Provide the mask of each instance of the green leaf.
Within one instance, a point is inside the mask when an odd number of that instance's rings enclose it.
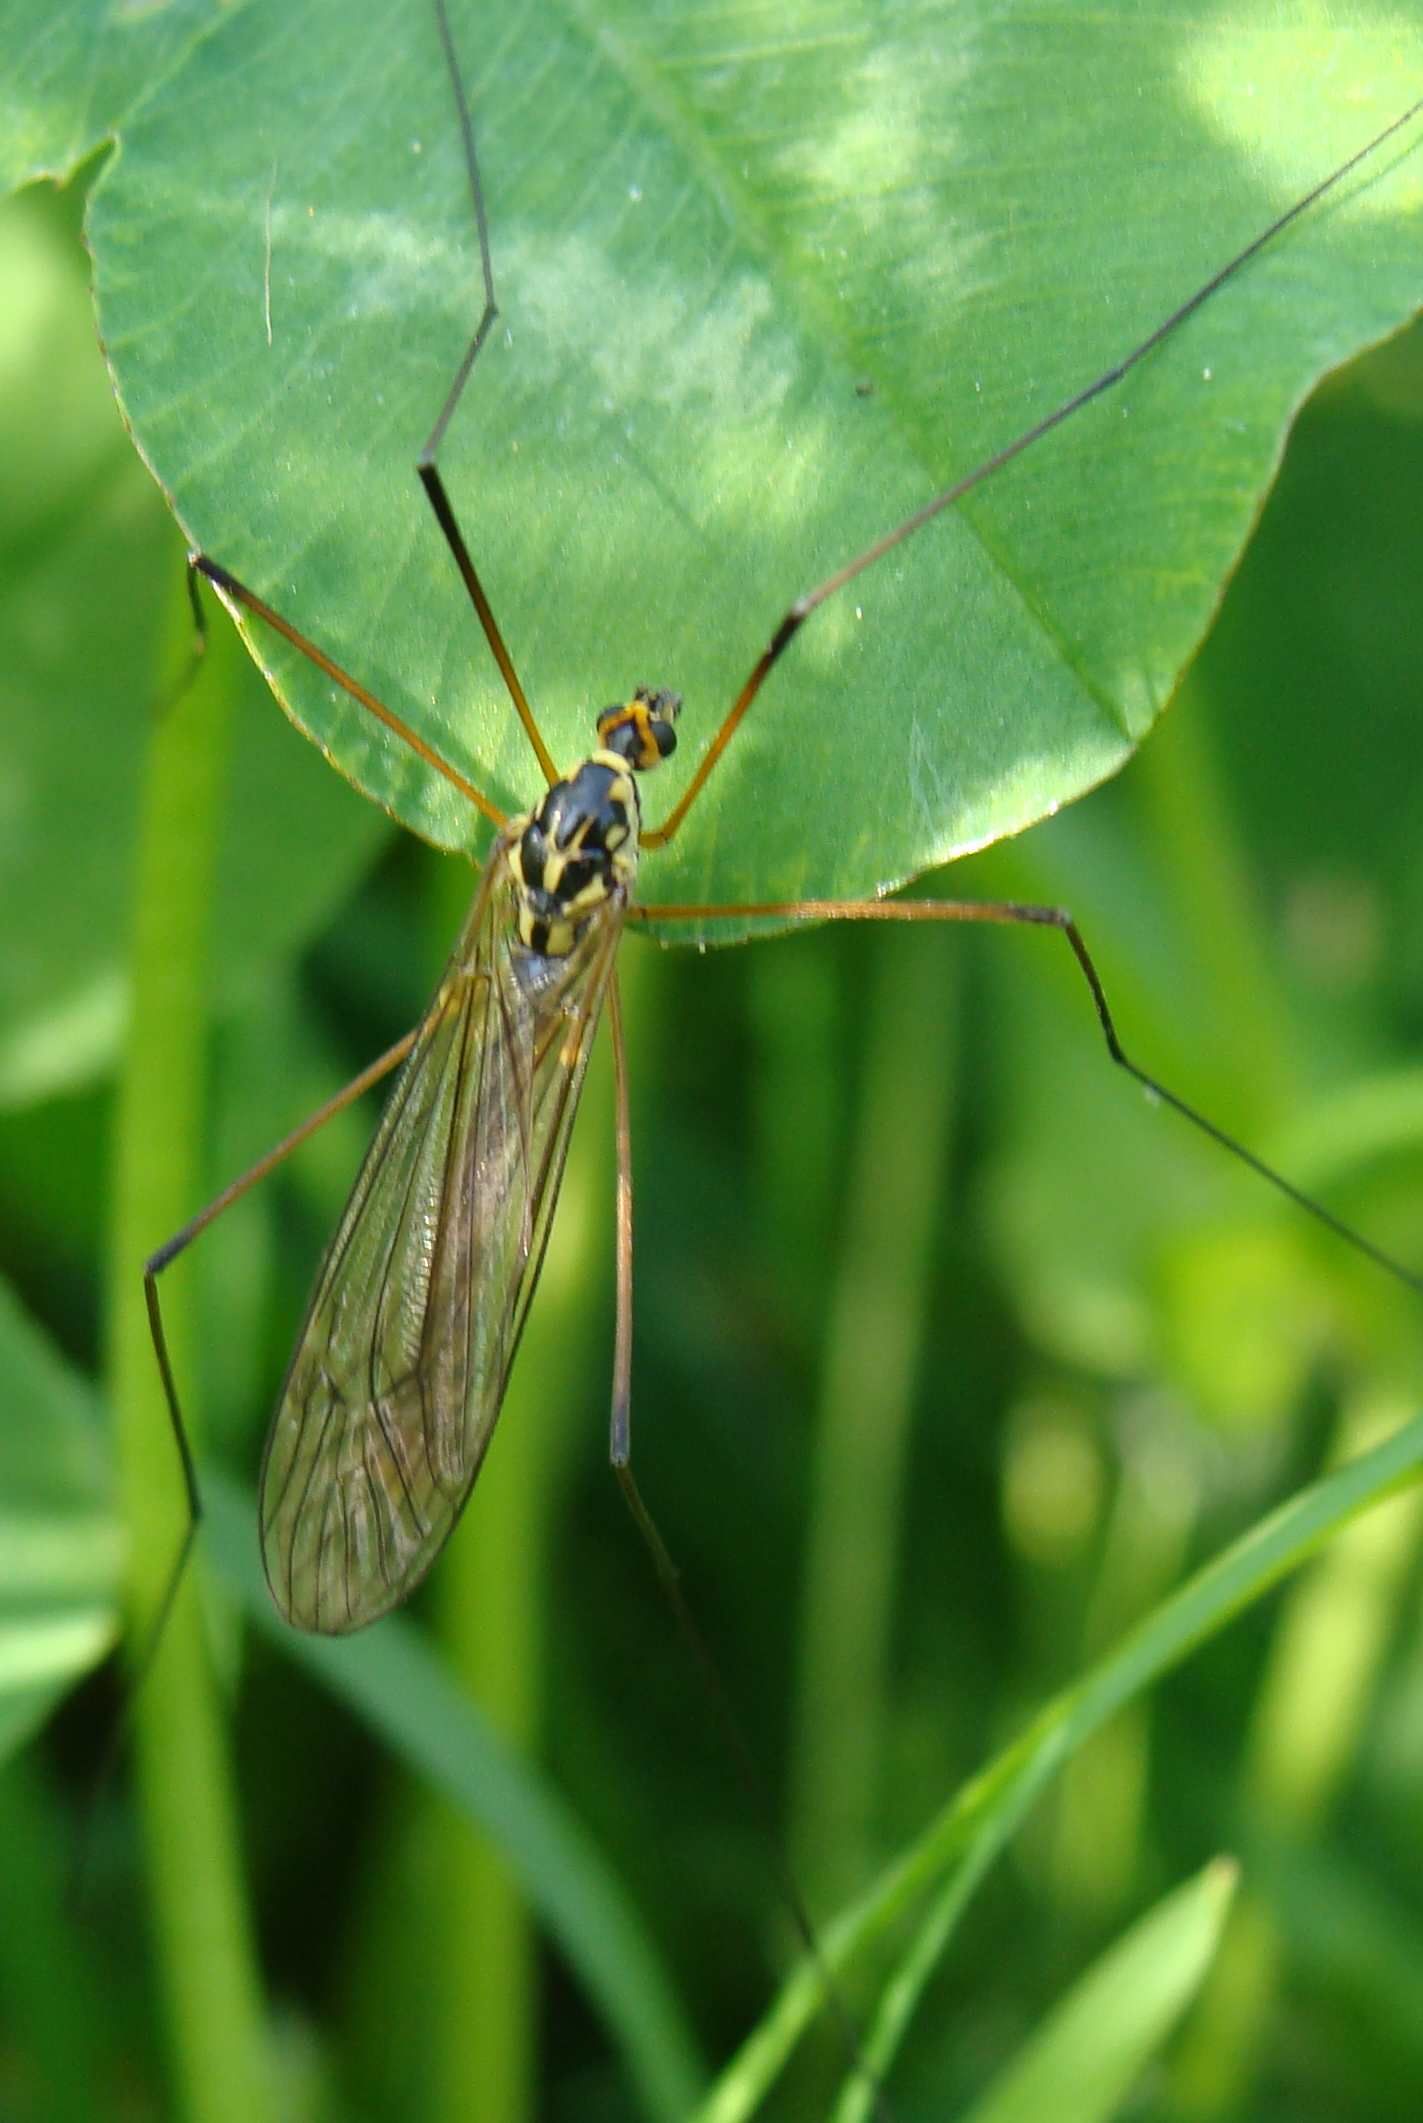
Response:
[[[9,189],[44,176],[65,178],[128,114],[136,102],[174,65],[202,28],[220,13],[219,0],[163,0],[163,5],[115,5],[112,0],[4,0],[0,8],[0,47],[6,58],[0,73],[0,189]]]
[[[172,698],[175,636],[190,634],[181,549],[162,505],[120,431],[94,338],[74,201],[35,191],[0,206],[0,281],[7,291],[0,340],[0,700],[6,736],[5,832],[0,837],[0,899],[7,910],[7,948],[0,960],[0,1105],[22,1105],[89,1079],[111,1063],[126,1020],[128,901],[139,791],[149,724]],[[382,826],[273,715],[251,667],[215,637],[208,661],[240,695],[232,789],[219,871],[217,992],[228,1007],[260,971],[308,941],[383,839]]]
[[[1200,1986],[1218,1948],[1236,1883],[1236,1867],[1217,1860],[1136,1923],[1074,1986],[968,2116],[965,2123],[1035,2123],[1049,2113],[1056,2123],[1105,2123],[1117,2110]]]
[[[113,1504],[110,1467],[89,1389],[24,1313],[8,1285],[0,1283],[0,1373],[8,1415],[0,1427],[0,1759],[20,1745],[58,1699],[108,1651],[115,1637],[122,1541]]]
[[[684,751],[648,807],[654,820],[684,780],[788,601],[1115,361],[1279,211],[1423,91],[1423,57],[1360,6],[1264,30],[1255,10],[1111,7],[1013,20],[987,5],[783,10],[768,41],[764,15],[629,4],[600,12],[461,6],[454,23],[478,123],[501,313],[441,459],[513,654],[560,760],[586,749],[592,708],[644,681],[684,691]],[[128,419],[190,537],[282,609],[510,810],[537,778],[411,469],[480,311],[477,260],[450,93],[430,12],[272,3],[226,20],[130,126],[92,215],[102,326]],[[707,900],[872,890],[1032,821],[1112,772],[1152,723],[1208,624],[1300,400],[1323,371],[1395,327],[1423,296],[1418,227],[1423,161],[1405,136],[1261,255],[1128,381],[830,603],[798,637],[684,834],[648,877],[647,898]],[[255,642],[290,710],[356,782],[431,841],[464,848],[479,838],[470,807],[280,641]]]
[[[825,1968],[836,1973],[890,1931],[927,1893],[930,1911],[886,1991],[880,2021],[865,2044],[865,2055],[877,2073],[887,2072],[932,1967],[952,1936],[973,1892],[1052,1778],[1106,1719],[1142,1693],[1300,1566],[1359,1513],[1416,1483],[1423,1474],[1423,1418],[1415,1419],[1377,1446],[1289,1499],[1157,1605],[1111,1652],[1044,1707],[1022,1733],[950,1798],[927,1828],[821,1936],[821,1960],[799,1966],[697,2111],[697,2123],[736,2123],[753,2114],[805,2027],[823,2006]]]

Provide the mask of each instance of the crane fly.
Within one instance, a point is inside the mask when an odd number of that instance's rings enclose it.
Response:
[[[198,1488],[160,1314],[158,1275],[223,1209],[334,1113],[399,1065],[399,1076],[318,1276],[267,1439],[261,1479],[260,1534],[268,1582],[282,1615],[300,1628],[340,1634],[371,1622],[407,1597],[428,1571],[468,1499],[492,1434],[542,1262],[594,1033],[606,1005],[614,1031],[619,1151],[618,1294],[610,1457],[666,1579],[671,1569],[631,1476],[629,1422],[632,1237],[628,1104],[614,961],[623,926],[646,917],[634,898],[640,853],[676,836],[775,665],[813,613],[1136,367],[1227,281],[1418,115],[1417,103],[1292,204],[1111,367],[856,554],[788,608],[661,824],[644,827],[637,783],[674,751],[679,695],[644,685],[597,717],[595,748],[570,774],[561,777],[522,686],[438,468],[439,448],[499,312],[473,125],[443,0],[435,6],[459,118],[483,280],[484,312],[416,467],[426,495],[547,785],[539,804],[515,818],[279,611],[206,552],[189,557],[231,609],[283,638],[495,827],[495,837],[468,918],[423,1021],[150,1258],[145,1278],[150,1323],[196,1527]],[[1275,1171],[1126,1055],[1092,956],[1070,916],[1056,907],[1015,902],[816,898],[656,907],[662,922],[930,921],[1056,928],[1076,958],[1112,1062],[1336,1233],[1416,1289],[1418,1279]]]
[[[502,829],[440,986],[412,1047],[322,1267],[269,1434],[261,1477],[260,1532],[267,1577],[281,1612],[298,1627],[341,1632],[364,1625],[403,1599],[430,1567],[472,1486],[494,1427],[547,1240],[587,1061],[636,878],[639,806],[635,776],[671,754],[678,697],[644,692],[598,718],[598,749],[526,818]]]
[[[1221,286],[1418,113],[1416,105],[1286,210],[1111,367],[857,552],[786,609],[667,814],[644,827],[639,781],[673,754],[680,706],[677,671],[655,672],[595,718],[589,756],[562,775],[536,720],[438,468],[439,449],[496,319],[493,267],[471,119],[443,5],[436,3],[464,144],[483,281],[484,312],[417,464],[424,491],[547,786],[537,803],[511,817],[483,786],[218,558],[196,551],[191,561],[236,615],[283,639],[491,828],[494,836],[467,919],[422,1021],[150,1258],[144,1273],[149,1322],[188,1490],[189,1530],[168,1588],[171,1599],[199,1519],[200,1494],[159,1307],[159,1276],[216,1216],[318,1127],[392,1072],[400,1072],[319,1271],[269,1430],[261,1474],[260,1535],[266,1576],[279,1612],[297,1628],[337,1635],[363,1627],[405,1600],[431,1568],[472,1491],[495,1426],[540,1271],[594,1035],[605,1010],[613,1033],[618,1147],[617,1308],[609,1456],[673,1599],[676,1577],[632,1476],[630,1442],[632,1199],[628,1101],[615,962],[623,928],[648,917],[636,898],[640,853],[668,845],[680,831],[773,670],[813,614],[1141,363]],[[1204,1133],[1365,1254],[1417,1289],[1417,1278],[1313,1201],[1127,1056],[1087,943],[1062,908],[1016,902],[811,897],[657,906],[663,923],[866,921],[1029,926],[1060,931],[1082,976],[1111,1060]],[[267,259],[264,313],[268,345],[283,322]]]

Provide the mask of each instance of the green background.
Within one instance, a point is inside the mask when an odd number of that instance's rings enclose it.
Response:
[[[5,713],[0,1099],[4,1547],[0,2106],[7,2115],[611,2116],[684,2113],[694,2050],[717,2072],[766,2007],[795,1950],[762,1841],[604,1463],[611,1318],[609,1083],[599,1055],[545,1280],[488,1472],[416,1621],[337,1651],[295,1647],[262,1612],[243,1497],[312,1268],[358,1162],[368,1117],[349,1114],[209,1235],[164,1291],[217,1505],[202,1626],[235,1761],[236,1830],[160,1658],[140,1708],[146,1830],[126,1770],[92,1797],[118,1690],[95,1680],[21,1746],[112,1635],[117,1548],[106,1404],[120,1397],[152,1445],[132,1547],[150,1591],[173,1544],[176,1478],[133,1304],[138,1257],[414,1019],[465,907],[472,873],[392,828],[289,729],[217,620],[202,681],[175,702],[187,638],[182,541],[120,427],[94,343],[74,188],[20,195],[0,222],[0,667]],[[1277,1601],[1252,1605],[1267,1579],[1417,1463],[1409,1436],[1181,1611],[1167,1595],[1283,1498],[1414,1415],[1418,1307],[1137,1096],[1105,1063],[1079,979],[1055,938],[878,930],[712,953],[624,950],[640,1239],[633,1414],[638,1471],[723,1670],[811,1907],[829,1919],[1054,1697],[1061,1707],[922,1861],[951,1940],[889,2081],[896,2114],[1034,2114],[1034,2068],[1096,2115],[1389,2119],[1417,2101],[1423,1728],[1415,1510],[1406,1498],[1359,1522]],[[1408,95],[1411,19],[1357,13],[1321,46],[1262,13],[1101,14],[629,11],[463,17],[505,317],[445,461],[504,625],[560,757],[583,744],[587,708],[643,677],[683,688],[690,760],[789,596],[1090,376]],[[185,58],[198,9],[114,23],[6,9],[11,174],[65,169],[152,88],[93,207],[103,328],[139,438],[199,538],[519,803],[531,779],[410,469],[472,315],[472,254],[438,44],[428,20],[238,8]],[[1069,903],[1141,1061],[1407,1260],[1423,1262],[1420,785],[1423,352],[1415,330],[1317,390],[1221,615],[1162,728],[1110,787],[1016,842],[955,865],[933,889]],[[1417,151],[1263,259],[1169,353],[808,627],[647,897],[875,888],[1098,780],[1147,724],[1210,618],[1293,406],[1323,369],[1419,303]],[[432,840],[467,845],[467,818],[285,663],[282,682],[341,763]],[[884,1915],[846,1983],[864,2026],[914,1937]],[[844,2058],[823,2026],[769,2112],[823,2114]],[[1252,1611],[1146,1699],[1145,1684],[1240,1605]],[[973,1905],[960,1900],[1058,1769]],[[512,1761],[470,1719],[469,1696],[514,1740]],[[82,1924],[64,1902],[83,1841]],[[749,2064],[717,2113],[746,2113]]]

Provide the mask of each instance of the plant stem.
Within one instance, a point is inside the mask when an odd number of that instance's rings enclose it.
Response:
[[[229,656],[214,646],[215,674],[154,715],[139,833],[131,969],[131,1027],[119,1085],[111,1181],[107,1366],[131,1539],[130,1604],[142,1647],[181,1541],[185,1520],[179,1469],[148,1332],[142,1281],[143,1260],[199,1206],[206,1182],[202,1157],[209,929],[216,839],[232,704]],[[260,1993],[241,1881],[229,1766],[203,1631],[194,1559],[135,1702],[134,1730],[154,1933],[178,2112],[201,2123],[256,2123],[271,2112]],[[168,1314],[176,1376],[191,1379],[189,1337],[170,1288]]]

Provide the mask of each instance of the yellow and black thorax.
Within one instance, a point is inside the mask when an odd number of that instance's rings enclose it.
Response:
[[[518,938],[526,948],[549,958],[567,957],[590,918],[614,893],[630,894],[637,874],[641,821],[636,775],[660,764],[676,747],[675,721],[681,698],[674,693],[639,688],[630,701],[605,708],[597,718],[598,747],[570,774],[551,786],[535,810],[513,827],[507,859],[516,894]]]

